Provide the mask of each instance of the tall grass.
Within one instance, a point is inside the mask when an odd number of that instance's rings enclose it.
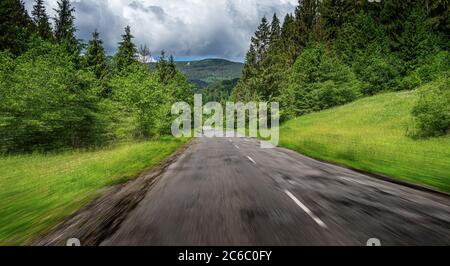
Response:
[[[25,244],[41,233],[95,198],[99,189],[125,181],[137,175],[145,169],[156,165],[182,145],[187,140],[168,137],[157,140],[139,143],[126,144],[96,151],[73,151],[60,154],[37,154],[6,157],[0,157],[0,245],[12,245]]]
[[[410,92],[388,93],[360,100],[347,105],[317,113],[310,114],[287,122],[281,127],[280,138],[281,145],[319,159],[335,162],[362,170],[385,175],[404,180],[434,187],[446,192],[450,192],[450,136],[436,138],[422,139],[415,139],[409,136],[413,129],[414,125],[411,111],[417,99],[417,92],[411,90]]]

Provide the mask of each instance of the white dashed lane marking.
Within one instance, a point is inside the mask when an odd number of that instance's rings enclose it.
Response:
[[[314,220],[320,227],[324,228],[328,228],[326,224],[319,218],[315,215],[314,215],[310,209],[299,200],[290,192],[287,190],[285,190],[285,192],[296,204]],[[249,156],[246,156],[252,163],[256,165],[256,161]],[[238,145],[234,144],[235,148],[240,149]],[[233,140],[229,139],[229,142],[232,143],[232,141]],[[244,139],[244,141],[247,141],[247,139]]]
[[[256,163],[251,157],[247,156],[247,157],[252,163],[256,164]]]
[[[292,193],[287,190],[285,190],[285,192],[296,204],[312,218],[317,224],[323,228],[327,228],[327,226],[325,224],[325,223],[312,213],[312,211],[296,198]]]

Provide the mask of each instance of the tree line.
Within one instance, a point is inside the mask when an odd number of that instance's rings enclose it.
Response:
[[[2,0],[0,8],[0,153],[43,151],[68,148],[93,147],[115,142],[149,138],[170,133],[171,111],[171,103],[179,101],[192,101],[194,87],[175,68],[173,57],[167,59],[163,51],[155,71],[150,72],[148,66],[139,62],[138,50],[134,42],[130,26],[126,27],[114,57],[107,56],[99,33],[95,30],[90,41],[86,44],[76,38],[75,11],[69,0],[59,0],[53,26],[46,12],[43,0],[36,0],[30,17],[21,0]],[[143,52],[149,57],[148,47]]]
[[[299,0],[295,13],[286,15],[282,24],[275,13],[270,21],[264,16],[251,41],[250,47],[246,55],[243,76],[232,93],[232,101],[280,101],[282,119],[286,120],[294,117],[344,104],[365,96],[369,96],[388,91],[411,90],[430,84],[421,90],[419,101],[413,111],[417,123],[417,131],[414,135],[427,136],[441,135],[449,132],[450,124],[450,90],[449,83],[450,58],[449,51],[450,21],[449,17],[450,5],[449,0],[412,0],[408,1],[386,0],[378,1],[356,0]]]

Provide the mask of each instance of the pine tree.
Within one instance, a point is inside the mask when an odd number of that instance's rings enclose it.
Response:
[[[32,31],[32,23],[30,18],[24,6],[24,3],[20,0],[2,0],[0,3],[0,51],[6,50],[10,50],[14,55],[19,55],[27,49],[27,42],[29,38]]]
[[[267,20],[265,16],[264,16],[261,21],[260,25],[259,25],[254,37],[252,39],[252,43],[256,51],[256,58],[257,62],[261,61],[264,57],[269,48],[270,44],[271,36],[270,31],[270,27]]]
[[[298,24],[303,26],[307,29],[312,29],[314,25],[317,21],[319,14],[319,8],[320,4],[319,0],[299,0],[299,4],[296,9],[295,12],[295,16]]]
[[[99,34],[96,29],[92,34],[92,39],[90,40],[85,54],[86,64],[87,67],[92,69],[97,78],[100,79],[104,77],[107,73],[107,62],[105,50],[102,41],[99,37]]]
[[[165,55],[165,51],[163,50],[162,50],[158,61],[156,67],[157,70],[161,70],[166,68],[167,66],[167,60]]]
[[[59,8],[54,10],[57,12],[57,17],[54,18],[55,26],[55,35],[56,39],[60,42],[64,40],[75,40],[75,35],[76,29],[74,23],[75,18],[73,14],[75,10],[71,5],[70,0],[61,0],[57,3]]]
[[[245,63],[243,67],[243,72],[242,81],[245,81],[251,78],[255,75],[256,61],[257,56],[255,48],[253,43],[251,43],[250,47],[246,55],[245,59]]]
[[[285,55],[283,57],[288,65],[292,65],[297,57],[299,48],[297,48],[296,39],[296,34],[295,19],[291,14],[287,14],[284,19],[281,31],[280,42],[280,47],[281,45],[280,51]]]
[[[131,34],[131,30],[130,26],[126,26],[125,28],[125,32],[122,36],[122,40],[119,44],[118,50],[114,58],[114,60],[116,68],[119,72],[125,70],[128,66],[137,61],[137,49],[135,45],[131,40],[135,37]]]
[[[299,4],[295,11],[295,27],[294,42],[295,58],[299,55],[302,49],[306,46],[310,39],[313,34],[313,30],[316,24],[319,20],[319,7],[320,3],[319,0],[299,0]]]
[[[447,0],[424,0],[427,13],[430,19],[431,25],[432,23],[433,28],[445,34],[448,41],[449,36],[448,32],[450,32],[450,2]]]
[[[175,61],[173,55],[170,55],[169,60],[169,72],[171,77],[175,76],[176,72],[176,68]]]
[[[51,39],[53,35],[52,36],[52,31],[50,25],[48,16],[47,16],[43,0],[36,0],[32,13],[33,20],[36,27],[37,34],[42,38],[46,40]]]
[[[140,45],[139,50],[139,59],[141,63],[145,64],[149,63],[149,59],[151,59],[151,53],[149,48],[145,43],[144,45]]]
[[[320,13],[323,20],[324,26],[326,30],[326,36],[328,40],[333,39],[337,37],[337,32],[342,25],[350,20],[357,13],[359,9],[355,2],[351,1],[341,0],[324,0],[320,8]]]
[[[271,27],[271,31],[270,36],[271,44],[274,44],[280,37],[281,33],[281,29],[280,22],[275,12],[272,19]]]
[[[156,67],[157,72],[159,76],[159,81],[164,84],[167,84],[176,74],[176,69],[174,59],[172,55],[169,58],[169,60],[167,60],[165,54],[165,50],[161,51],[161,55],[157,64]]]
[[[64,45],[68,53],[74,56],[74,61],[77,61],[79,56],[80,50],[80,46],[78,41],[75,36],[76,29],[74,23],[75,18],[73,14],[75,10],[71,5],[70,0],[59,0],[57,4],[59,8],[55,9],[58,15],[54,18],[55,26],[55,30],[54,35],[56,39],[60,44]]]

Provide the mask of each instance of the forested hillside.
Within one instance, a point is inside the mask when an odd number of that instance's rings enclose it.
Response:
[[[450,22],[449,15],[450,5],[448,0],[414,0],[408,1],[386,0],[379,1],[323,0],[300,0],[294,14],[287,14],[282,24],[275,13],[271,22],[264,16],[253,38],[245,62],[242,78],[233,92],[232,99],[242,101],[259,100],[280,102],[283,120],[354,101],[359,98],[369,96],[388,91],[413,90],[424,84],[434,81],[441,86],[425,86],[421,90],[418,102],[413,112],[417,124],[415,136],[434,136],[448,133],[450,124],[450,98],[448,77],[450,69]]]
[[[205,88],[214,83],[219,83],[226,80],[231,80],[242,77],[242,70],[243,64],[238,62],[232,62],[227,60],[221,59],[203,59],[205,60],[193,61],[175,61],[174,63],[176,67],[181,73],[185,74],[188,80],[194,84],[198,88]],[[150,68],[154,69],[157,63],[150,63]]]
[[[239,78],[235,78],[236,79],[215,82],[210,84],[205,88],[200,89],[198,92],[202,94],[204,103],[205,102],[219,102],[225,105],[226,101],[229,99],[232,92],[239,80]]]
[[[171,103],[179,101],[191,101],[195,89],[168,59],[163,58],[157,63],[154,71],[149,71],[147,66],[138,62],[137,50],[130,27],[126,27],[116,53],[112,58],[106,56],[100,33],[93,29],[92,38],[88,43],[83,43],[75,38],[76,29],[74,25],[75,11],[69,0],[58,0],[57,14],[52,28],[42,0],[37,0],[30,18],[21,0],[2,0],[0,8],[0,131],[0,153],[12,153],[98,146],[124,140],[145,139],[170,133],[171,114]]]

